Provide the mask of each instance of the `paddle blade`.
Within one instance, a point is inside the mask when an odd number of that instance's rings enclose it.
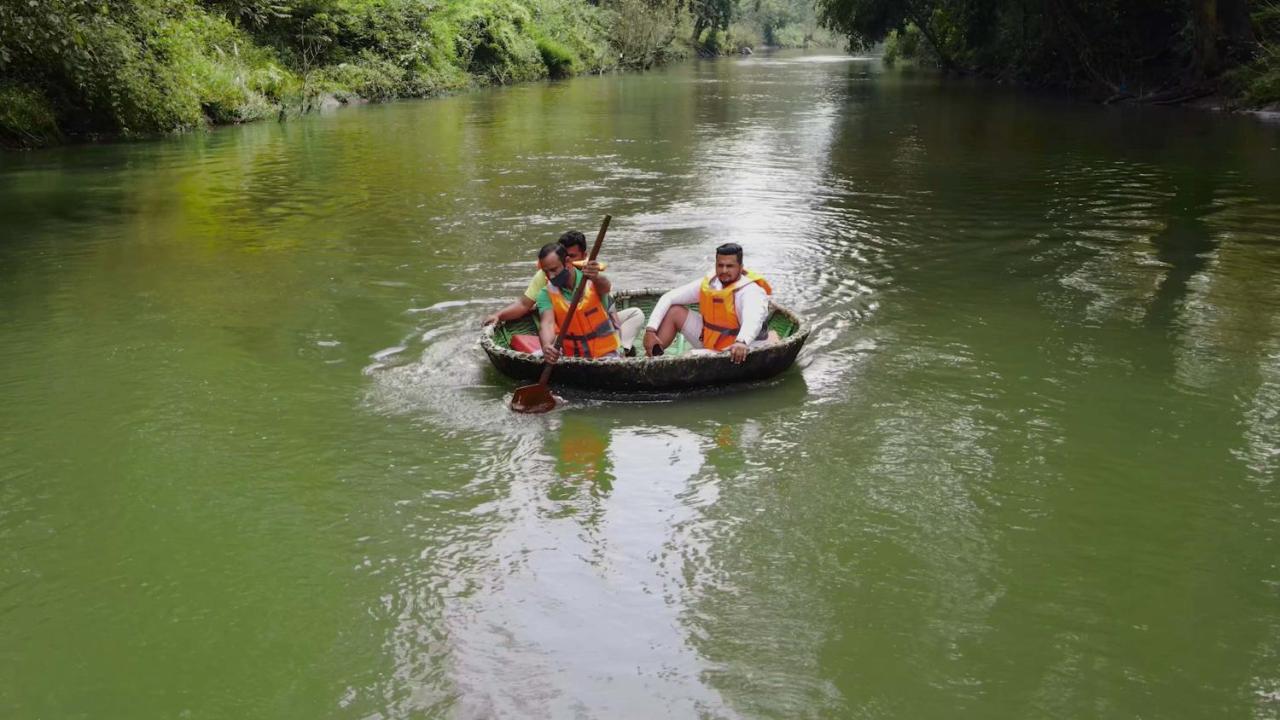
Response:
[[[555,408],[556,402],[547,385],[543,384],[535,384],[518,388],[514,393],[511,403],[512,410],[522,413],[545,413]]]

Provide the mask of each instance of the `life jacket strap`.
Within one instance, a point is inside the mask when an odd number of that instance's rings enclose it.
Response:
[[[704,329],[708,329],[719,334],[732,337],[737,337],[741,328],[726,328],[704,321],[703,324]],[[760,340],[767,339],[769,330],[768,325],[763,326],[755,339]]]
[[[718,325],[708,322],[704,318],[703,323],[703,328],[721,334],[721,335],[734,336],[738,334],[740,328],[730,328]]]
[[[568,341],[583,342],[602,337],[606,337],[613,334],[615,331],[611,323],[607,319],[594,328],[591,332],[584,334],[569,334],[565,335],[564,340]]]

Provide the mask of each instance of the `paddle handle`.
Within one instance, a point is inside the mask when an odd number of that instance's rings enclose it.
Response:
[[[584,277],[584,281],[577,286],[572,297],[569,308],[553,342],[554,347],[559,348],[584,293],[588,281]],[[598,232],[597,237],[588,257],[588,262],[595,261],[600,250],[611,220],[611,215],[606,214]],[[553,366],[546,363],[539,380],[539,385],[547,385]]]

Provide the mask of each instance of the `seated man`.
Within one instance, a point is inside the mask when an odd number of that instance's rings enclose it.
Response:
[[[550,243],[539,250],[539,263],[548,281],[539,294],[536,303],[540,316],[539,333],[544,359],[552,365],[562,356],[595,358],[619,356],[620,338],[609,313],[611,282],[601,273],[598,262],[588,261],[581,270],[567,263],[566,247],[557,243]],[[561,342],[562,348],[554,347],[554,340],[568,313],[574,293],[579,285],[584,282],[588,283]]]
[[[547,277],[540,266],[535,272],[522,296],[500,311],[486,317],[483,321],[483,325],[516,320],[533,311],[539,294],[547,284]],[[636,338],[644,321],[643,311],[638,308],[629,308],[618,311],[610,310],[614,325],[620,330],[621,344],[625,355],[635,355],[633,347]],[[569,230],[559,237],[558,243],[565,248],[568,262],[581,269],[586,263],[587,250],[585,236],[577,230]],[[605,265],[600,263],[601,270],[605,269]]]
[[[733,363],[742,363],[747,356],[749,345],[764,341],[776,341],[778,337],[764,326],[769,313],[768,297],[772,292],[770,285],[761,275],[742,268],[743,249],[738,244],[728,243],[716,248],[715,271],[704,278],[698,279],[667,292],[659,300],[649,319],[645,334],[644,345],[648,356],[659,355],[674,339],[677,332],[682,333],[693,347],[719,351],[728,350]],[[699,312],[691,312],[686,305],[698,303]]]

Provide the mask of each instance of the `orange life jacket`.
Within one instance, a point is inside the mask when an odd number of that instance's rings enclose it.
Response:
[[[708,274],[703,280],[700,289],[699,308],[703,326],[701,339],[704,348],[720,351],[727,349],[736,341],[741,324],[736,311],[735,296],[737,291],[753,283],[759,283],[768,295],[772,295],[772,288],[762,275],[745,269],[738,280],[727,288],[716,290],[711,285],[711,281],[716,277],[715,273]]]
[[[591,281],[583,277],[581,281],[587,283],[581,300],[565,335],[562,339],[562,351],[565,356],[598,358],[616,351],[620,345],[619,335],[613,325],[606,310]],[[561,326],[570,306],[571,298],[549,282],[546,289],[552,302],[557,329]]]

